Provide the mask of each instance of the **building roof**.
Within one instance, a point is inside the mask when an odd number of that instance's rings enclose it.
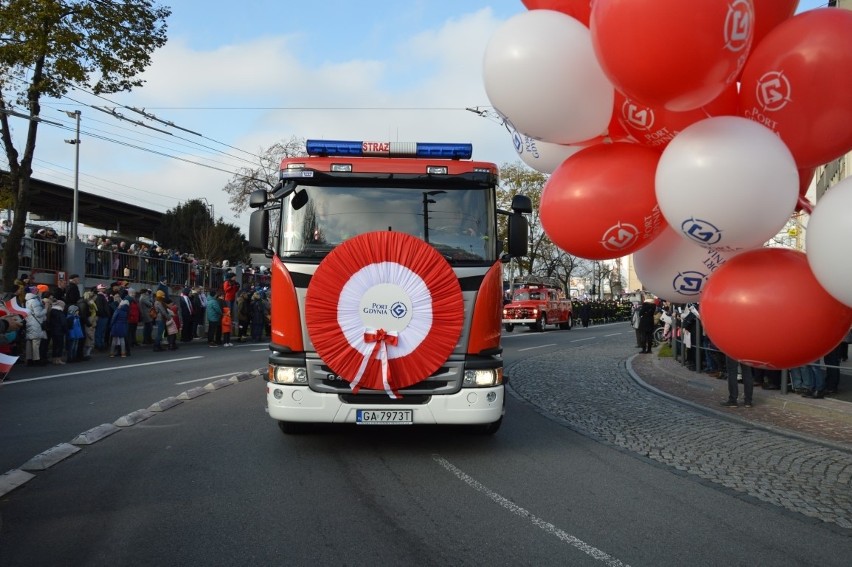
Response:
[[[152,238],[154,232],[159,228],[163,213],[118,200],[110,199],[79,191],[78,196],[78,222],[89,227]],[[39,180],[32,178],[30,188],[30,203],[29,212],[47,221],[61,221],[70,223],[73,215],[73,188]],[[0,177],[6,177],[8,172],[0,171]]]

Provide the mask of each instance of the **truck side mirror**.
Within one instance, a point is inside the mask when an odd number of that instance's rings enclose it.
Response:
[[[249,200],[249,208],[256,208],[263,207],[267,202],[267,192],[262,189],[253,191],[250,195]]]
[[[513,197],[511,205],[511,209],[516,213],[532,214],[532,204],[530,199],[528,196],[519,194]]]
[[[508,254],[513,257],[527,256],[528,252],[529,222],[521,213],[517,212],[508,216]]]
[[[249,248],[256,250],[262,250],[268,257],[272,257],[272,251],[268,248],[269,240],[269,212],[265,209],[260,209],[255,211],[250,215],[249,230]]]

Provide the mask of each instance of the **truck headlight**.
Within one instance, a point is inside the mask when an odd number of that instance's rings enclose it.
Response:
[[[306,369],[303,367],[277,366],[271,365],[269,367],[269,381],[274,383],[283,384],[307,384],[307,376]]]
[[[463,387],[490,387],[502,384],[503,371],[501,367],[494,369],[488,369],[466,370],[464,374]]]

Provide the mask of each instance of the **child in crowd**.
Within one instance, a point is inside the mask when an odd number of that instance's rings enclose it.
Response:
[[[233,346],[230,341],[231,337],[232,323],[231,311],[230,307],[224,306],[222,308],[221,324],[223,347],[229,347]]]
[[[68,321],[67,351],[66,362],[78,362],[79,346],[81,341],[85,336],[80,319],[78,306],[73,304],[68,306],[67,323]]]

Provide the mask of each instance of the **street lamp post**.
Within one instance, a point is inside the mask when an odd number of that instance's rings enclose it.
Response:
[[[77,110],[73,112],[65,111],[69,117],[76,118],[76,135],[74,140],[65,140],[66,143],[75,145],[75,172],[73,198],[72,223],[71,235],[73,240],[76,241],[78,236],[79,184],[79,165],[80,129],[81,111]]]
[[[440,190],[431,191],[423,192],[423,206],[424,228],[424,241],[428,243],[429,241],[429,217],[428,204],[436,204],[436,201],[430,197],[446,193],[446,191]]]

